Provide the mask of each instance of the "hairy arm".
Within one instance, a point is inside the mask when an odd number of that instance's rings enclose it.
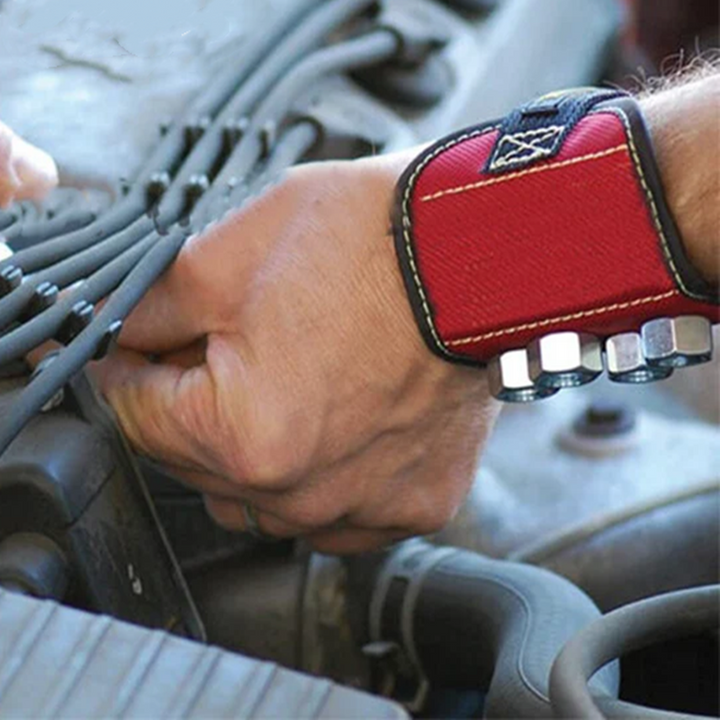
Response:
[[[720,71],[709,69],[700,72],[698,76],[678,81],[666,89],[646,96],[641,102],[651,130],[667,199],[679,228],[690,260],[709,282],[717,283],[720,276]]]

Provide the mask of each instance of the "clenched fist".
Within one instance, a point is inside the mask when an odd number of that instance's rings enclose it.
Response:
[[[209,512],[226,529],[248,529],[243,503],[250,503],[262,532],[279,537],[306,536],[319,551],[344,553],[367,550],[415,534],[428,534],[441,528],[459,507],[472,482],[479,450],[493,423],[498,407],[489,397],[482,371],[446,364],[427,351],[415,325],[397,265],[389,224],[395,181],[411,157],[399,155],[345,163],[326,163],[294,168],[282,184],[187,245],[172,268],[150,292],[126,324],[117,353],[99,367],[100,382],[130,440],[139,451],[164,463],[181,479],[203,491]]]
[[[4,124],[0,122],[0,208],[7,207],[13,200],[39,199],[55,186],[58,181],[57,169],[53,160],[47,154],[28,143],[16,135]]]

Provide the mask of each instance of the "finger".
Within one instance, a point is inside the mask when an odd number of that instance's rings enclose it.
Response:
[[[39,199],[57,185],[58,179],[57,167],[50,156],[17,136],[5,125],[0,122],[0,205],[6,205],[14,199]]]
[[[10,130],[0,122],[0,207],[7,207],[13,200],[20,187],[20,180],[15,170],[13,159],[13,142],[14,136]]]
[[[55,163],[51,156],[15,135],[13,146],[14,168],[21,185],[15,197],[19,200],[30,199],[35,200],[43,198],[48,192],[58,185],[58,171]]]
[[[251,527],[247,515],[249,511],[244,505],[244,501],[238,501],[210,495],[205,495],[205,504],[208,512],[216,523],[225,529],[234,532],[258,531],[271,537],[281,539],[298,537],[306,533],[308,529],[287,522],[259,508],[253,504],[252,510],[256,527]]]
[[[119,340],[120,347],[143,353],[165,354],[185,348],[199,341],[209,330],[209,322],[212,316],[212,309],[205,307],[198,299],[202,294],[201,288],[196,287],[188,267],[191,250],[187,247],[196,241],[191,237],[173,265],[150,289],[124,323]]]
[[[93,366],[92,373],[116,413],[119,423],[132,445],[141,453],[170,464],[215,470],[209,440],[218,429],[212,382],[206,365],[186,370],[177,366],[153,364],[139,354],[118,350],[106,360]]]
[[[45,357],[51,353],[57,352],[61,350],[63,346],[59,343],[55,341],[49,341],[44,343],[31,351],[26,355],[26,360],[31,368],[35,368]]]
[[[226,505],[224,514],[225,524],[230,527],[235,526],[244,527],[242,503],[249,502],[259,512],[273,518],[292,530],[292,536],[308,533],[333,526],[337,527],[341,518],[331,515],[327,522],[319,523],[315,516],[308,520],[307,514],[296,513],[297,502],[293,497],[294,491],[262,491],[249,488],[229,478],[219,475],[178,466],[165,466],[172,477],[188,487],[198,490],[215,501],[224,501]]]
[[[206,470],[187,465],[172,465],[166,464],[162,467],[171,477],[187,487],[205,494],[218,498],[223,498],[229,501],[238,501],[242,500],[257,501],[257,492],[246,489],[231,479],[221,475],[211,473]]]
[[[159,359],[162,364],[174,365],[186,369],[201,366],[206,360],[207,339],[203,337],[185,348],[162,355]]]
[[[325,554],[340,555],[355,554],[376,551],[406,539],[410,536],[407,532],[400,530],[369,530],[350,527],[345,529],[320,531],[305,536],[314,551]]]
[[[283,215],[282,207],[274,207],[270,215],[268,205],[273,199],[272,195],[267,198],[262,198],[241,211],[236,212],[188,241],[169,270],[151,289],[126,322],[120,338],[120,345],[144,353],[167,353],[190,345],[204,335],[237,329],[230,326],[235,322],[238,308],[242,303],[244,291],[271,242],[274,233],[279,232],[274,226]]]
[[[314,486],[309,480],[305,479],[292,489],[258,490],[236,485],[240,496],[251,501],[257,507],[292,526],[300,528],[306,533],[337,526],[344,522],[348,506],[346,498],[342,496],[349,493],[338,494],[330,493],[327,488]]]

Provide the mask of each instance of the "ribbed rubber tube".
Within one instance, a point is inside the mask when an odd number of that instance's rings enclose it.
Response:
[[[495,560],[467,551],[435,547],[423,542],[408,543],[391,556],[379,574],[371,604],[370,631],[372,639],[397,642],[421,674],[435,687],[482,690],[487,693],[485,712],[487,718],[554,718],[549,695],[549,680],[552,664],[565,643],[579,631],[601,616],[599,610],[581,590],[557,575],[536,567]],[[592,680],[594,692],[611,697],[618,697],[618,665],[610,665]]]
[[[552,705],[558,718],[583,718],[589,720],[602,720],[606,718],[641,718],[649,720],[689,720],[698,716],[646,708],[605,697],[595,699],[588,681],[599,668],[629,652],[678,637],[691,636],[720,627],[720,584],[661,595],[624,606],[602,617],[577,634],[564,648],[553,666],[550,683]]]

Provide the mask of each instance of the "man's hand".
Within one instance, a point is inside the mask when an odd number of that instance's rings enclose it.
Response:
[[[445,363],[427,351],[415,325],[402,284],[390,232],[390,207],[397,178],[411,157],[396,156],[349,163],[326,163],[294,169],[282,184],[244,210],[188,244],[173,267],[139,306],[122,334],[120,351],[101,366],[99,378],[125,432],[138,450],[167,464],[179,478],[204,491],[208,510],[221,525],[238,531],[246,527],[242,501],[251,502],[263,532],[280,537],[306,535],[317,550],[343,553],[370,549],[415,534],[428,534],[441,528],[459,507],[473,479],[478,454],[499,407],[489,398],[483,372]]]
[[[5,125],[0,122],[0,208],[6,207],[15,200],[39,199],[58,184],[58,173],[54,161],[47,154],[31,145],[16,135]]]
[[[431,355],[422,342],[405,295],[390,234],[389,220],[395,182],[412,155],[398,155],[350,163],[328,163],[293,169],[285,182],[244,210],[188,244],[173,267],[136,310],[121,337],[121,350],[100,368],[101,383],[129,438],[140,451],[163,461],[177,476],[204,491],[211,514],[226,528],[246,529],[243,502],[252,503],[263,531],[274,536],[306,535],[317,549],[330,552],[363,551],[410,535],[431,533],[450,520],[472,482],[477,456],[499,409],[489,397],[483,372],[448,364]],[[718,75],[711,76],[644,100],[670,205],[682,232],[690,258],[710,281],[717,280],[718,237],[717,206],[717,141]]]

